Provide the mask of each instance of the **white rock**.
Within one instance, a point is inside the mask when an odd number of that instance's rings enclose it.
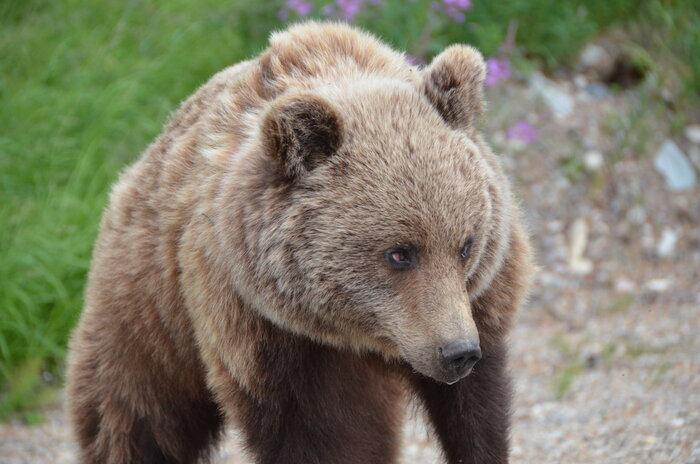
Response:
[[[593,173],[599,171],[603,167],[604,163],[604,158],[601,152],[595,150],[591,150],[584,154],[583,163],[586,170]]]
[[[554,220],[548,221],[545,226],[549,232],[556,233],[561,232],[563,229],[563,225],[562,221],[555,219]]]
[[[606,85],[596,82],[592,82],[586,87],[586,91],[593,97],[597,99],[601,99],[609,97],[611,94],[610,89]]]
[[[615,293],[631,293],[635,291],[636,287],[635,282],[626,277],[622,276],[616,280],[615,285]]]
[[[685,425],[685,421],[684,419],[680,417],[676,417],[671,420],[671,425],[674,427],[679,428],[684,426]]]
[[[648,281],[645,286],[646,289],[653,292],[662,293],[668,291],[670,288],[672,283],[669,279],[663,278],[657,278]]]
[[[609,77],[612,73],[615,65],[615,55],[613,50],[609,50],[598,44],[588,44],[582,51],[579,58],[579,67],[588,77],[598,81],[602,81]]]
[[[563,120],[569,117],[573,112],[575,105],[575,99],[570,95],[557,84],[543,76],[541,73],[536,72],[531,75],[530,84],[533,89],[544,101],[558,120]]]
[[[583,89],[588,85],[588,81],[584,75],[579,74],[574,77],[574,83],[578,89]]]
[[[675,248],[678,238],[678,232],[674,230],[669,228],[665,228],[662,233],[661,239],[657,245],[656,250],[657,255],[661,258],[671,258],[674,254]]]
[[[595,44],[588,44],[582,51],[580,57],[580,61],[582,65],[587,66],[593,66],[597,65],[600,61],[608,58],[608,54],[606,50],[599,45]]]
[[[568,265],[571,270],[578,274],[586,274],[591,272],[593,268],[593,262],[583,257],[588,240],[588,228],[587,224],[583,218],[577,218],[572,224],[569,230],[568,251]]]
[[[683,153],[674,142],[670,140],[666,140],[662,145],[657,153],[654,162],[656,168],[665,178],[667,187],[673,191],[680,191],[690,189],[696,186],[696,172]]]
[[[685,128],[685,134],[688,140],[693,144],[700,145],[700,125],[694,124],[695,125],[690,125]]]

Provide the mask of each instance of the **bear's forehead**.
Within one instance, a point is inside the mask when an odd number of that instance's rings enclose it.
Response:
[[[452,246],[464,239],[471,231],[489,218],[490,201],[487,181],[476,175],[468,175],[452,163],[443,163],[441,168],[420,162],[393,160],[385,163],[366,162],[363,170],[350,170],[332,177],[324,190],[320,190],[319,194],[325,197],[324,205],[334,212],[327,219],[333,223],[352,223],[355,233],[374,236],[378,239],[412,242],[441,243]]]
[[[413,133],[388,133],[373,139],[358,139],[353,141],[332,160],[333,174],[341,184],[347,183],[354,192],[358,191],[367,195],[380,195],[395,196],[398,191],[401,197],[419,204],[430,205],[445,201],[452,202],[474,197],[487,190],[490,182],[488,170],[484,169],[486,164],[474,144],[469,142],[463,134],[454,134],[451,130],[430,130],[421,135]]]

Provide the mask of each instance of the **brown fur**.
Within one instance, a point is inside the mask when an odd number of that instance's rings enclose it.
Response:
[[[206,458],[227,420],[240,426],[252,456],[260,463],[386,463],[396,461],[404,383],[423,400],[450,463],[507,462],[509,391],[505,342],[516,310],[526,296],[532,268],[529,245],[499,162],[480,137],[474,124],[482,111],[483,60],[475,50],[464,46],[451,46],[424,71],[408,65],[402,56],[371,37],[345,25],[306,23],[272,36],[270,46],[260,57],[220,72],[182,105],[163,134],[115,185],[94,252],[83,316],[71,342],[68,394],[70,412],[84,463],[187,463]],[[438,363],[438,348],[458,338],[480,342],[483,358],[468,376],[450,386]],[[411,270],[399,271],[388,267],[384,251],[406,243],[418,249],[418,262]],[[458,257],[466,240],[474,242],[466,259]]]

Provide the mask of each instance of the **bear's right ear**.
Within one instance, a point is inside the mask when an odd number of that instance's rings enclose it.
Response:
[[[425,94],[447,123],[455,129],[468,130],[473,129],[484,108],[483,97],[483,85],[486,73],[486,66],[482,56],[477,50],[472,47],[463,45],[452,45],[446,49],[432,60],[431,64],[424,70],[424,80],[423,89]]]
[[[268,112],[263,123],[263,138],[266,152],[270,156],[278,160],[285,176],[292,180],[300,178],[337,152],[342,142],[342,126],[339,114],[328,102],[318,96],[306,94],[296,94],[281,97]]]

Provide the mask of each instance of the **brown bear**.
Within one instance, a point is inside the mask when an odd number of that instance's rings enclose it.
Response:
[[[161,135],[115,185],[96,242],[83,315],[71,342],[68,379],[69,409],[84,463],[189,463],[207,459],[226,422],[239,427],[251,457],[258,463],[396,463],[406,395],[414,395],[425,408],[449,463],[507,463],[510,397],[506,337],[529,285],[532,267],[530,247],[500,163],[484,142],[475,125],[482,111],[483,58],[472,47],[450,46],[423,70],[410,65],[403,56],[369,35],[345,25],[308,22],[272,35],[269,48],[256,58],[221,71],[183,104]]]

